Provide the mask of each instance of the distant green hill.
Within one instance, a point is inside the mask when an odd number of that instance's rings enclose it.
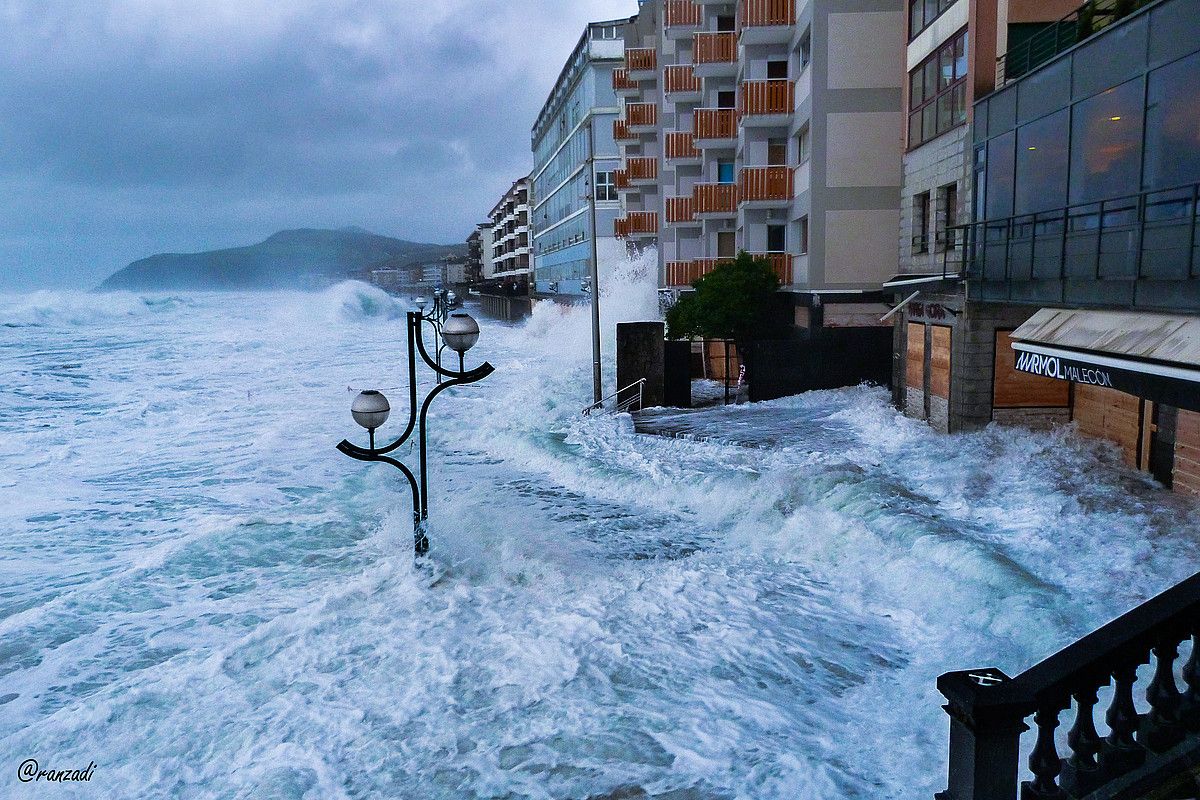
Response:
[[[280,231],[260,243],[243,247],[188,254],[159,254],[136,261],[107,278],[98,288],[102,290],[223,290],[309,288],[348,278],[365,278],[372,267],[383,265],[402,265],[437,259],[445,255],[466,253],[466,245],[438,245],[413,242],[377,235],[356,227],[335,230],[303,229]]]

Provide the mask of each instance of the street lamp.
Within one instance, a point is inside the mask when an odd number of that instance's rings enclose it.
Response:
[[[388,463],[400,470],[411,487],[414,529],[414,547],[417,557],[425,554],[430,547],[426,532],[428,517],[427,446],[427,413],[433,398],[452,386],[474,383],[490,375],[495,369],[487,362],[469,371],[464,368],[465,353],[479,340],[479,327],[476,321],[463,311],[447,316],[443,305],[440,313],[424,314],[422,298],[416,302],[419,310],[407,313],[407,326],[409,377],[409,414],[405,429],[397,439],[379,449],[375,445],[375,431],[385,423],[391,412],[390,403],[381,392],[371,389],[360,392],[351,404],[351,414],[355,422],[367,430],[369,435],[369,448],[362,448],[345,439],[336,446],[339,451],[356,460]],[[423,337],[423,326],[426,322],[433,325],[439,339],[438,352],[446,346],[459,353],[459,370],[445,370],[427,351]],[[419,436],[419,476],[401,461],[389,455],[410,439],[415,430]],[[416,359],[417,354],[437,376],[437,384],[425,397],[418,408]]]

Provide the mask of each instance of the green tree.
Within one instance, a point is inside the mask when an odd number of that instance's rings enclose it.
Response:
[[[698,338],[732,340],[741,347],[756,339],[767,338],[771,332],[770,313],[774,296],[780,285],[778,278],[767,259],[755,258],[742,250],[734,261],[720,265],[693,283],[694,292],[684,294],[668,312],[666,318],[668,336],[673,339]]]

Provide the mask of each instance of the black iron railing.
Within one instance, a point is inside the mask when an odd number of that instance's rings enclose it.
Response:
[[[996,85],[999,87],[1028,73],[1038,66],[1155,0],[1090,0],[1060,20],[1050,24],[1009,50],[997,59]]]
[[[937,795],[938,800],[1015,800],[1018,796],[1020,736],[1029,729],[1025,720],[1031,716],[1036,738],[1027,766],[1031,779],[1020,784],[1020,800],[1087,798],[1196,797],[1200,752],[1200,572],[1012,679],[996,668],[945,673],[937,680],[950,718],[948,790]],[[1063,711],[1074,712],[1071,727],[1065,738],[1071,754],[1061,759],[1055,737]],[[1181,669],[1184,691],[1178,687],[1174,670],[1181,644],[1190,638],[1190,656]],[[1111,695],[1105,714],[1107,734],[1099,734],[1094,715],[1101,695]],[[1143,686],[1148,712],[1139,714],[1134,699],[1134,685]],[[1149,793],[1177,780],[1191,793]],[[1154,667],[1147,683],[1139,684],[1138,668],[1153,661]]]
[[[980,299],[1017,301],[1027,294],[1013,285],[1035,281],[1058,283],[1058,297],[1039,296],[1038,300],[1064,300],[1068,283],[1145,279],[1176,281],[1200,278],[1200,182],[1170,188],[1079,204],[1041,212],[985,220],[967,226],[966,269],[968,277],[983,284]]]

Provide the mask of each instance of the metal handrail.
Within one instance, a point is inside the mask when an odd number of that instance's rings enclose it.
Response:
[[[1200,219],[1200,181],[1076,204],[1048,210],[986,219],[958,227],[966,229],[964,264],[970,265],[971,278],[988,280],[985,273],[989,259],[986,250],[989,245],[1004,245],[1004,255],[995,257],[1004,263],[1003,283],[1014,281],[1011,243],[1058,238],[1059,255],[1057,280],[1067,278],[1067,241],[1073,237],[1087,235],[1096,237],[1092,279],[1100,279],[1104,234],[1108,232],[1137,232],[1132,254],[1136,268],[1131,278],[1143,278],[1144,231],[1149,226],[1168,223],[1190,224],[1186,276],[1192,278],[1197,276],[1195,229]],[[1037,250],[1030,246],[1027,268],[1033,275]]]
[[[632,406],[636,402],[638,411],[642,409],[644,394],[644,386],[648,379],[642,378],[604,397],[599,401],[584,408],[581,413],[585,416],[590,416],[593,411],[603,409],[605,401],[618,397],[623,393],[636,387],[638,391],[637,395],[624,401],[619,401],[614,409],[614,413],[625,413],[631,410]]]
[[[1086,40],[1148,4],[1153,0],[1089,0],[1059,20],[1047,25],[1028,39],[997,58],[996,83],[998,88],[1031,72],[1043,63]]]

